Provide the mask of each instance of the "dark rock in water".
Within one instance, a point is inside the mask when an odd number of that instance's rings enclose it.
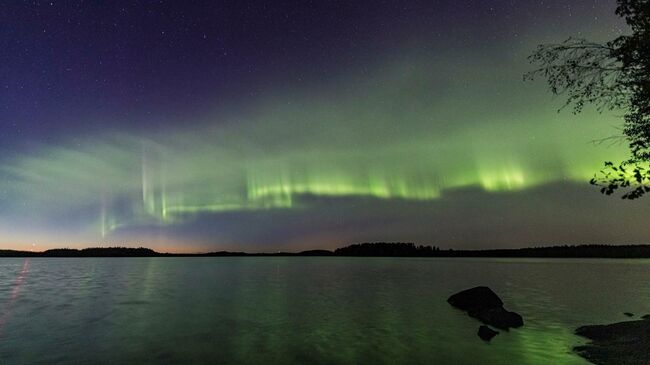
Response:
[[[453,306],[462,310],[469,311],[469,310],[481,307],[499,307],[503,306],[503,302],[490,288],[482,286],[468,289],[455,294],[449,297],[448,302]]]
[[[606,325],[591,325],[578,328],[575,332],[577,335],[585,337],[592,341],[585,345],[575,347],[574,349],[579,355],[596,364],[615,364],[619,365],[646,364],[650,364],[650,317],[644,316],[644,320],[639,320],[622,322]]]
[[[633,313],[627,312],[622,313],[626,316],[631,317],[635,316],[634,315]]]
[[[483,325],[482,324],[479,328],[477,335],[483,340],[485,341],[489,341],[495,336],[499,334],[499,332],[493,330],[487,326]]]
[[[490,288],[481,286],[465,290],[455,294],[448,298],[448,302],[453,306],[459,309],[467,311],[469,315],[488,325],[502,329],[508,330],[510,328],[514,328],[523,326],[523,319],[519,314],[505,310],[502,301]]]

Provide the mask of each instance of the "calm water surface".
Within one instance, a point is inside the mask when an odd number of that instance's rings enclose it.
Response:
[[[0,259],[0,364],[450,364],[587,364],[570,349],[584,340],[572,334],[575,326],[624,320],[626,311],[639,315],[650,313],[650,260],[443,259],[407,258],[232,257],[228,258],[56,258]],[[495,337],[491,343],[483,343],[475,334],[480,323],[446,304],[446,298],[454,292],[477,285],[489,285],[503,298],[507,308],[521,313],[526,326]]]

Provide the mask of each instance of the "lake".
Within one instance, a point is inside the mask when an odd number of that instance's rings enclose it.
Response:
[[[579,325],[627,320],[622,312],[631,312],[639,316],[650,312],[650,260],[562,259],[376,258],[344,257],[192,257],[184,258],[56,258],[0,259],[0,364],[392,364],[588,364],[572,352],[572,347],[585,341],[572,333]],[[480,323],[445,302],[450,294],[477,285],[488,285],[505,301],[505,307],[523,315],[526,326],[502,333],[486,344],[475,335]]]

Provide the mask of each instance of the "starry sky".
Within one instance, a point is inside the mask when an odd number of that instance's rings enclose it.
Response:
[[[631,202],[601,195],[587,182],[605,161],[626,158],[625,144],[592,143],[620,133],[620,113],[600,113],[588,108],[581,115],[557,111],[563,102],[548,93],[543,80],[524,82],[522,75],[533,68],[526,59],[539,43],[558,42],[572,36],[604,41],[629,31],[614,13],[615,1],[510,0],[314,1],[116,1],[104,2],[74,1],[8,1],[0,5],[0,247],[34,249],[115,245],[144,246],[163,251],[193,252],[215,250],[273,251],[331,248],[360,241],[411,241],[448,248],[518,247],[543,244],[586,243],[643,243],[650,235],[646,219],[650,209],[643,199]]]

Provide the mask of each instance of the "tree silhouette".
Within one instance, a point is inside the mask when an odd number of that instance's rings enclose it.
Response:
[[[624,111],[623,136],[629,144],[631,158],[620,163],[605,162],[602,170],[591,179],[591,184],[600,186],[603,194],[610,195],[620,188],[625,191],[621,197],[625,199],[636,199],[650,191],[650,0],[618,0],[616,14],[624,18],[631,29],[631,35],[624,35],[604,44],[596,43],[583,39],[570,38],[561,43],[540,45],[529,58],[531,63],[539,65],[537,69],[525,75],[525,79],[533,79],[540,76],[546,79],[552,93],[566,97],[566,104],[562,107],[572,106],[574,113],[580,113],[586,104],[594,104],[599,111],[616,109]]]

